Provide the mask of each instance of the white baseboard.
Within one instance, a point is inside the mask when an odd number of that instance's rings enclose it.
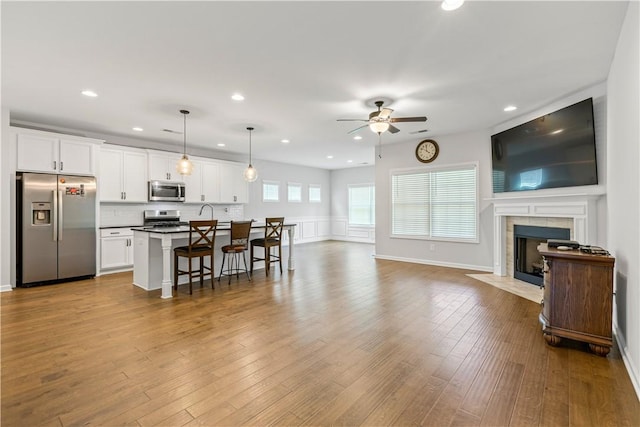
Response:
[[[629,356],[628,351],[628,347],[624,338],[619,332],[617,325],[614,323],[613,327],[613,331],[625,366],[633,386],[637,397],[640,401],[640,375],[638,369],[634,365],[632,360]]]
[[[420,264],[438,266],[454,268],[472,270],[490,272],[494,272],[492,267],[455,263],[445,262],[429,260],[409,258],[399,257],[380,255],[375,255],[375,259],[380,259]]]
[[[11,285],[9,284],[5,285],[0,285],[0,292],[5,292],[12,291],[13,289]]]

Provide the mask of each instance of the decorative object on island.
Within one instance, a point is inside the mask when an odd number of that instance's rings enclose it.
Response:
[[[213,290],[214,284],[214,248],[217,224],[217,220],[189,221],[189,245],[174,248],[174,274],[173,287],[177,294],[178,286],[178,279],[180,275],[188,275],[189,279],[189,294],[192,294],[192,281],[194,277],[199,278],[200,286],[203,287],[203,280],[205,276],[209,276]],[[188,269],[180,269],[179,258],[181,257],[188,258]],[[192,263],[192,258],[198,258],[198,269],[194,271]],[[206,258],[209,258],[209,266],[205,262]]]
[[[248,248],[249,244],[249,238],[251,230],[252,221],[231,221],[230,226],[230,240],[229,244],[222,247],[223,258],[218,282],[222,276],[229,276],[229,285],[231,282],[231,276],[235,275],[239,280],[239,272],[245,272],[250,282],[251,280],[250,272],[247,266],[245,252]],[[244,269],[240,269],[240,256],[244,263]],[[225,259],[227,262],[227,267],[225,270]]]
[[[253,274],[254,261],[264,261],[266,275],[269,276],[270,268],[270,264],[274,262],[279,262],[280,272],[282,274],[282,236],[284,221],[284,217],[265,218],[265,233],[264,238],[252,239],[250,247],[251,273]],[[264,248],[264,254],[263,259],[254,255],[254,247],[256,246]],[[276,255],[271,253],[271,248],[276,247],[279,253]]]
[[[544,273],[542,309],[539,318],[543,328],[544,337],[548,344],[555,346],[559,344],[563,337],[588,343],[591,350],[601,356],[607,356],[612,345],[612,313],[614,256],[588,254],[578,250],[561,250],[549,248],[547,244],[542,244],[537,248],[544,260]]]
[[[244,170],[244,177],[245,181],[249,182],[253,182],[257,179],[258,175],[257,170],[253,167],[252,162],[252,153],[251,134],[254,129],[253,127],[246,127],[249,132],[249,163],[248,167]]]
[[[416,157],[420,162],[425,163],[429,163],[435,160],[439,153],[439,147],[436,141],[431,139],[427,139],[422,141],[417,145],[415,153]]]
[[[176,165],[177,172],[182,175],[191,175],[193,168],[193,164],[189,159],[186,153],[186,117],[190,112],[187,110],[180,110],[180,113],[183,114],[184,121],[183,126],[183,138],[184,142],[183,151],[183,155]]]

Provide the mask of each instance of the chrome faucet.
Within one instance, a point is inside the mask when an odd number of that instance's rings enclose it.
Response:
[[[213,220],[214,214],[214,208],[211,204],[207,203],[203,205],[202,204],[199,214],[199,216],[201,216],[205,207],[209,207],[211,210],[211,220]]]

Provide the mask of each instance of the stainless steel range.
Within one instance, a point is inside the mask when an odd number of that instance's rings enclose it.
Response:
[[[175,227],[190,224],[187,222],[180,221],[180,210],[144,210],[144,227],[154,227],[158,228],[165,227]]]

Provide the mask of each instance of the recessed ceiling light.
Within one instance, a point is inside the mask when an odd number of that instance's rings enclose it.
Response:
[[[281,143],[286,144],[290,143],[290,140],[286,139],[283,139],[282,138]]]
[[[354,161],[351,160],[347,160],[347,163],[351,163]]]
[[[354,140],[361,140],[362,138],[363,137],[359,135],[355,135],[357,136],[354,136]]]
[[[91,97],[97,97],[98,95],[97,93],[91,90],[83,90],[81,93],[86,96]]]
[[[138,132],[142,132],[144,129],[140,127],[133,127],[132,130]]]
[[[232,95],[231,98],[236,101],[243,101],[245,98],[242,94],[236,93]]]
[[[327,155],[327,159],[333,159],[333,155]]]
[[[510,105],[504,108],[505,113],[506,112],[509,112],[514,111],[518,108],[517,107],[512,105]]]
[[[217,146],[220,147],[224,147],[227,145],[223,143],[218,143]]]
[[[451,11],[456,9],[460,7],[464,2],[464,0],[443,0],[442,4],[441,5],[442,9],[446,11]]]

